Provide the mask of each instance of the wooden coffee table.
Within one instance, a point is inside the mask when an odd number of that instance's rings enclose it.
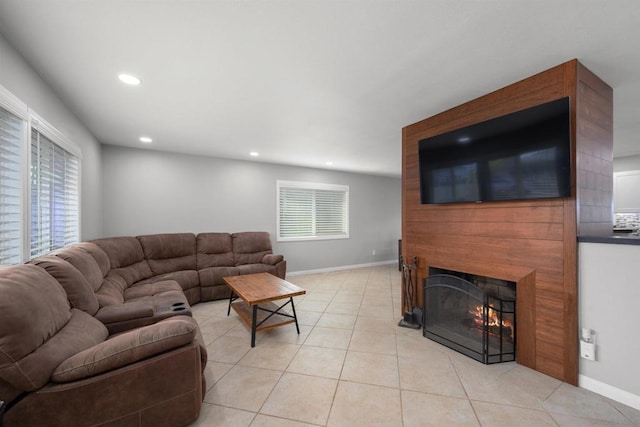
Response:
[[[228,316],[232,306],[243,321],[251,327],[251,347],[255,347],[255,338],[256,332],[272,329],[286,324],[295,323],[297,332],[300,333],[294,304],[293,297],[305,294],[306,290],[279,278],[269,273],[256,273],[252,274],[223,277],[225,283],[231,290],[231,295],[229,299]],[[272,301],[289,298],[283,305],[277,305]],[[291,304],[292,315],[281,310]],[[244,301],[234,302],[239,297]]]

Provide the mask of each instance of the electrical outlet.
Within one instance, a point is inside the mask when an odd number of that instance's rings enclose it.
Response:
[[[595,343],[591,342],[591,343],[580,340],[580,353],[582,358],[589,360],[595,361],[596,359],[596,354]]]
[[[376,251],[374,248],[372,251],[372,255],[375,256],[376,255]]]

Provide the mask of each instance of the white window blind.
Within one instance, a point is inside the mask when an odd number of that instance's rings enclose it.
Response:
[[[311,240],[349,238],[349,187],[344,185],[338,185],[285,181],[277,181],[278,195],[278,210],[277,217],[278,241],[297,240]]]
[[[31,168],[30,172],[31,186],[31,246],[30,257],[36,257],[49,252],[78,242],[79,238],[79,158],[52,141],[36,129],[32,127],[31,136]]]
[[[16,264],[22,262],[22,199],[23,195],[22,184],[22,148],[25,122],[19,117],[0,107],[0,265]]]

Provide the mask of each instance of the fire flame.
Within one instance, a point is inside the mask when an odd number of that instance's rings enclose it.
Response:
[[[508,319],[503,319],[501,323],[496,310],[490,307],[487,307],[487,324],[489,328],[489,332],[491,333],[491,328],[500,328],[504,330],[510,331],[509,337],[513,340],[513,335],[514,327],[513,322]],[[469,314],[471,314],[473,318],[474,327],[481,329],[484,327],[483,320],[483,305],[478,305],[469,309]]]

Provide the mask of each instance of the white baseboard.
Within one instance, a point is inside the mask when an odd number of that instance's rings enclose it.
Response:
[[[311,270],[291,272],[286,273],[287,276],[294,276],[310,274],[328,273],[337,271],[354,269],[370,267],[398,263],[398,259],[371,263],[353,265],[332,267]]]
[[[640,410],[640,396],[633,394],[602,382],[580,374],[578,379],[580,387],[594,392],[611,399],[638,410]]]

